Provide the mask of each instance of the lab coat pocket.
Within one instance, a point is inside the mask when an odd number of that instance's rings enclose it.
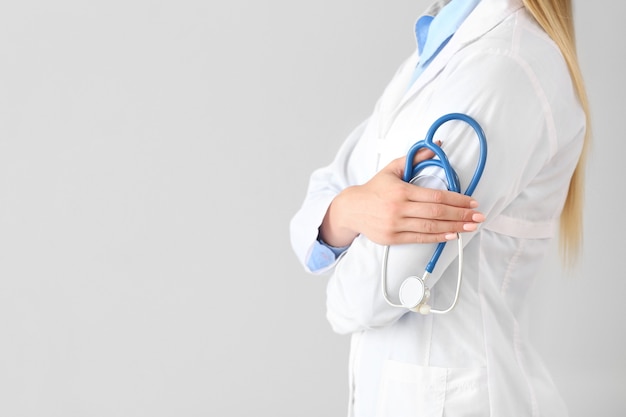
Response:
[[[442,417],[446,416],[481,417],[489,416],[489,403],[486,368],[455,368],[425,367],[388,360],[385,364],[382,372],[376,417]]]

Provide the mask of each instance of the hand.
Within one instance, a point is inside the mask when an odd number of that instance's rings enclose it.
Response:
[[[338,247],[349,245],[358,234],[362,234],[375,243],[386,245],[413,243],[432,243],[455,239],[456,233],[474,231],[485,218],[483,214],[474,210],[479,204],[472,198],[455,192],[425,188],[410,184],[402,180],[405,161],[404,157],[393,161],[380,171],[365,184],[346,188],[331,203],[320,229],[321,238],[330,245]],[[415,163],[434,157],[430,150],[421,150],[415,157]]]

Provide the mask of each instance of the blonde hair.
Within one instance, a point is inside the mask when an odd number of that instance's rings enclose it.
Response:
[[[586,115],[587,128],[582,152],[570,182],[567,196],[560,219],[560,246],[562,258],[566,266],[572,266],[577,260],[582,243],[583,228],[582,219],[584,192],[584,173],[586,157],[591,137],[589,104],[576,52],[575,35],[571,0],[523,0],[525,7],[561,50],[569,69],[570,75],[581,105]]]

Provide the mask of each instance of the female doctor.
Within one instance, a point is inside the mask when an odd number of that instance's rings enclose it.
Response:
[[[576,257],[580,236],[583,167],[588,123],[587,102],[575,51],[570,0],[454,0],[436,2],[416,21],[417,51],[401,66],[366,121],[356,128],[343,144],[331,164],[312,173],[306,198],[291,222],[292,246],[307,272],[331,274],[327,288],[327,317],[336,333],[351,334],[349,415],[356,417],[453,416],[567,416],[567,410],[540,358],[521,332],[518,320],[525,304],[524,299],[558,226],[566,262]],[[455,112],[468,114],[483,127],[489,148],[485,170],[472,198],[440,189],[446,178],[432,166],[425,175],[429,189],[401,181],[406,152],[441,115]],[[457,307],[445,314],[421,314],[409,308],[391,306],[382,294],[385,290],[396,303],[400,286],[407,276],[420,275],[432,255],[436,242],[455,240],[463,232],[463,280]],[[436,137],[465,187],[472,176],[480,148],[473,130],[462,123],[448,122],[439,129]],[[453,241],[446,247],[428,281],[432,308],[449,306],[456,290],[459,254]],[[383,291],[380,278],[385,246],[389,245],[386,286]],[[429,151],[419,151],[415,162],[434,157]]]

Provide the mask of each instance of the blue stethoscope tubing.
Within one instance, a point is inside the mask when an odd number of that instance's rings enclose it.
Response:
[[[434,136],[436,132],[444,123],[454,120],[460,120],[465,122],[473,128],[479,141],[480,147],[478,161],[474,174],[463,194],[468,196],[472,195],[482,176],[486,162],[487,156],[487,144],[485,135],[483,130],[476,120],[465,114],[461,113],[449,113],[439,118],[432,124],[427,133],[426,139],[419,141],[412,146],[407,154],[403,180],[409,183],[420,171],[429,166],[435,166],[440,168],[444,171],[448,185],[448,190],[461,193],[461,187],[459,179],[451,165],[447,156],[440,146],[434,143]],[[429,159],[413,165],[414,158],[418,151],[425,148],[431,150],[439,159]],[[440,242],[426,268],[429,273],[432,273],[437,262],[447,242]]]
[[[403,178],[405,182],[411,183],[423,169],[432,166],[441,168],[446,176],[448,190],[461,193],[461,185],[458,177],[451,165],[447,156],[441,147],[434,142],[434,136],[437,130],[445,123],[454,120],[463,121],[472,127],[479,141],[479,154],[477,164],[473,175],[463,194],[471,196],[479,182],[484,170],[487,158],[487,143],[485,134],[478,122],[468,115],[461,113],[450,113],[442,116],[435,121],[429,129],[425,139],[417,142],[410,148],[407,154]],[[434,313],[447,313],[456,305],[458,298],[461,283],[462,271],[463,248],[461,235],[457,233],[459,250],[459,268],[456,294],[451,306],[444,310],[435,310],[426,304],[430,295],[430,290],[425,284],[427,277],[432,273],[439,258],[447,242],[439,243],[425,269],[424,277],[420,278],[416,276],[407,278],[401,288],[400,296],[402,304],[394,304],[389,298],[387,291],[387,265],[389,246],[385,246],[382,268],[382,286],[384,298],[393,307],[405,307],[423,314]],[[421,149],[430,149],[436,157],[413,164],[415,156]],[[407,304],[402,299],[402,292],[405,284],[414,295],[419,295]]]

